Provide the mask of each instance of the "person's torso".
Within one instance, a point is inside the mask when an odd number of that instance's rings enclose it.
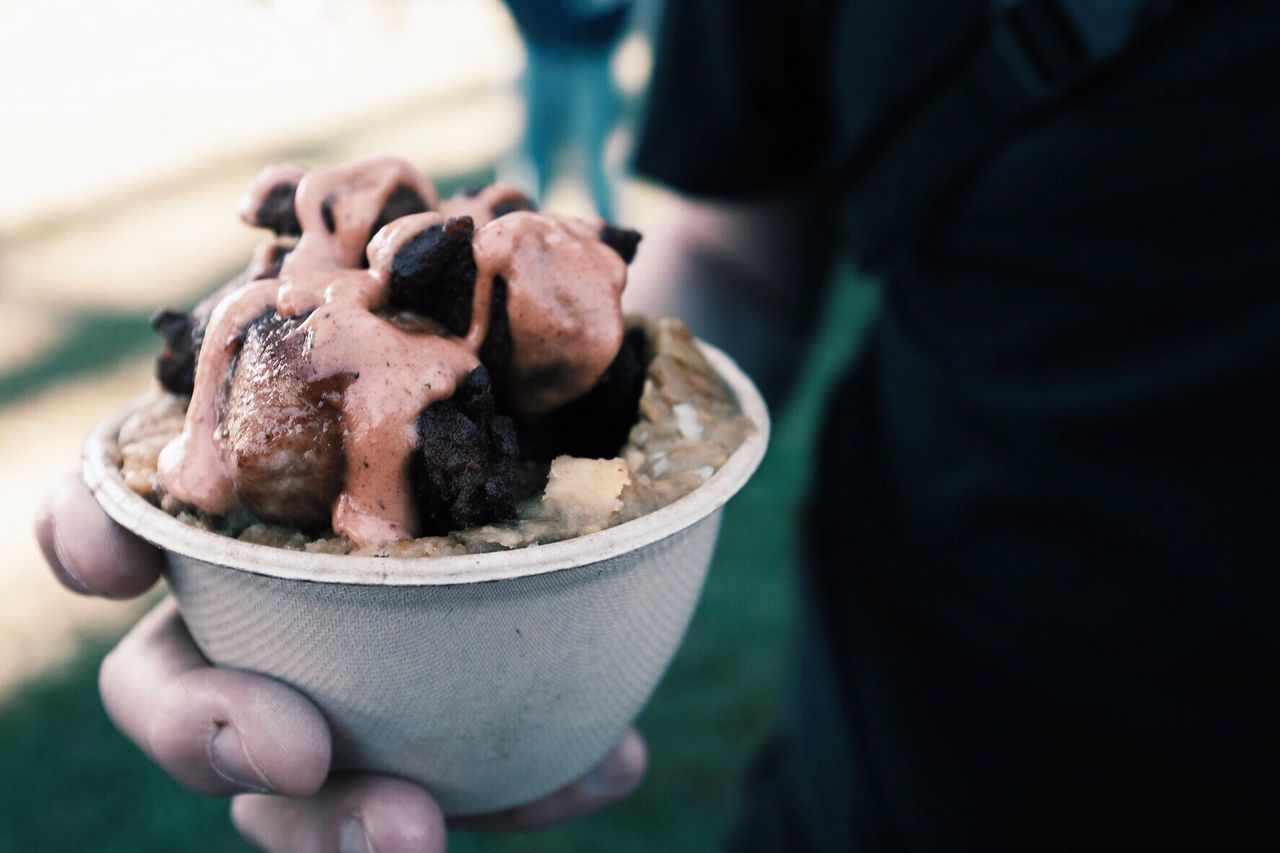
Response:
[[[1269,680],[1280,668],[1280,520],[1280,125],[1280,9],[1265,3],[1197,4],[1099,80],[994,147],[936,206],[886,272],[884,306],[854,383],[861,403],[830,434],[828,498],[825,544],[828,572],[838,569],[831,622],[872,626],[835,631],[861,648],[880,645],[875,667],[925,666],[918,637],[946,646],[996,684],[1019,686],[1009,702],[1037,701],[1138,753],[1171,757],[1165,780],[1226,787],[1277,783]],[[981,20],[979,4],[846,3],[831,34],[831,100],[836,144],[848,146],[908,106]],[[922,825],[959,832],[976,818],[945,814],[946,780],[924,793],[909,772],[889,798]],[[1049,795],[1071,757],[1050,755],[1028,734],[1026,762],[1042,761],[1039,773],[1007,758],[1000,772],[1021,772],[1026,801]],[[955,712],[981,725],[982,703]],[[987,805],[1013,808],[1008,790]]]

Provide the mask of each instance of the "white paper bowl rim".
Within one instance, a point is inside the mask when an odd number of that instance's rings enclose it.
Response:
[[[734,395],[743,413],[753,422],[755,429],[706,482],[684,497],[639,518],[602,531],[554,543],[487,553],[430,557],[380,557],[313,553],[245,542],[186,524],[153,505],[126,486],[114,450],[120,427],[137,406],[137,402],[99,424],[87,438],[83,452],[83,478],[109,517],[140,537],[164,549],[202,561],[258,575],[306,582],[365,585],[422,586],[500,581],[594,564],[649,546],[685,529],[723,506],[746,483],[760,464],[768,444],[770,424],[767,408],[756,387],[731,358],[715,347],[698,341],[699,348]]]

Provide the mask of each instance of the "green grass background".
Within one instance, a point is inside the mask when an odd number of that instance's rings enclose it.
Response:
[[[839,277],[798,388],[782,412],[775,413],[774,442],[759,473],[727,510],[718,551],[702,600],[684,644],[639,724],[649,740],[652,770],[640,790],[626,802],[575,823],[533,835],[454,834],[453,851],[703,851],[716,848],[734,816],[741,772],[778,719],[780,679],[791,616],[791,576],[797,567],[796,518],[811,472],[811,448],[830,382],[847,359],[875,299],[873,290],[847,274]],[[76,660],[65,670],[29,686],[0,705],[0,851],[223,851],[248,849],[229,824],[227,800],[202,798],[182,790],[114,731],[101,708],[96,689],[97,665],[115,637],[91,636]],[[90,340],[100,343],[99,357],[74,359],[60,350],[20,375],[0,376],[1,401],[11,401],[69,375],[102,368],[151,344],[142,317],[89,317],[81,318]]]

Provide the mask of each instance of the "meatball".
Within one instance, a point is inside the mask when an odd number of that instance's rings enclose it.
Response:
[[[289,335],[301,322],[301,318],[282,319],[272,311],[248,326],[221,405],[222,455],[244,505],[265,520],[316,532],[329,526],[332,504],[341,490],[343,473],[340,377],[307,383],[300,378],[303,338]]]

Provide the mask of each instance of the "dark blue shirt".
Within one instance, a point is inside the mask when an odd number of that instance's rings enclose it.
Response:
[[[1132,844],[1200,849],[1274,835],[1280,812],[1280,226],[1280,5],[1264,2],[1191,3],[1088,86],[1003,139],[931,208],[919,235],[886,265],[883,307],[848,380],[832,403],[813,508],[814,655],[824,660],[800,687],[802,717],[786,737],[773,792],[792,849],[1131,849]],[[830,151],[869,140],[948,74],[948,60],[981,32],[984,5],[974,2],[704,2],[670,3],[637,164],[642,171],[696,196],[739,198],[828,179],[820,169]]]

